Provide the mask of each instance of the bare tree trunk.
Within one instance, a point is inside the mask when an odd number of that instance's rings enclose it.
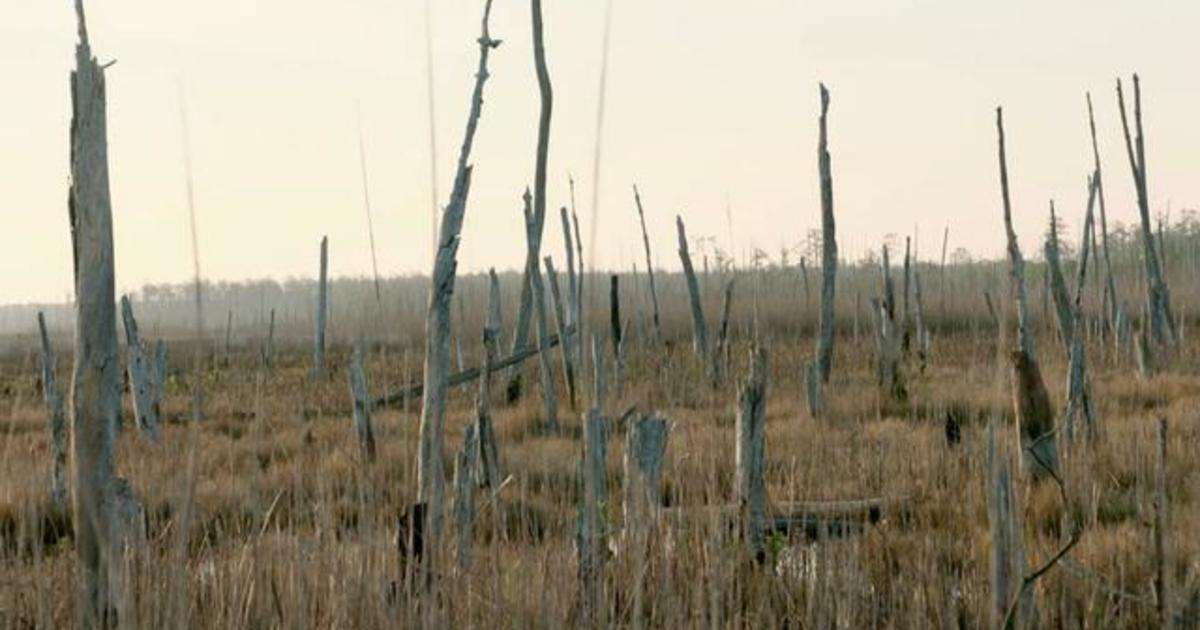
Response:
[[[418,468],[418,502],[426,504],[427,525],[424,529],[424,541],[428,549],[436,549],[442,531],[444,486],[443,463],[443,430],[446,405],[452,296],[455,282],[457,263],[456,257],[463,223],[473,167],[469,164],[470,154],[483,102],[483,86],[489,76],[487,64],[490,51],[501,44],[489,36],[488,23],[492,2],[487,0],[481,24],[481,34],[478,40],[480,54],[470,109],[450,201],[442,215],[438,246],[432,273],[430,299],[426,320],[426,350]]]
[[[622,326],[620,307],[619,278],[618,274],[610,274],[610,325],[614,356],[614,396],[617,401],[623,396],[624,348],[624,333]]]
[[[376,446],[371,417],[372,409],[368,383],[362,363],[364,351],[361,343],[356,346],[352,356],[349,374],[349,381],[353,404],[353,420],[362,453],[365,461],[370,462],[374,461],[376,453]]]
[[[328,313],[327,294],[328,236],[322,238],[320,249],[320,266],[317,289],[318,293],[316,312],[316,324],[314,346],[314,361],[313,374],[315,378],[324,374],[325,366],[326,334],[326,318]]]
[[[1160,416],[1157,421],[1155,481],[1154,554],[1154,564],[1155,568],[1154,585],[1155,603],[1160,628],[1170,628],[1172,620],[1170,606],[1171,597],[1170,568],[1168,556],[1168,535],[1169,529],[1168,506],[1168,490],[1166,472],[1167,438],[1167,420]]]
[[[926,368],[931,346],[930,333],[926,325],[923,304],[921,277],[919,270],[914,270],[913,278],[914,282],[915,314],[915,328],[916,344],[919,370],[923,374]]]
[[[651,533],[656,529],[660,521],[662,498],[661,494],[662,466],[668,439],[668,429],[665,419],[657,415],[648,417],[643,416],[632,422],[627,430],[624,464],[624,540],[626,552],[633,560],[635,566],[634,575],[632,621],[633,627],[641,627],[644,614],[644,594],[647,558],[653,555],[649,545]]]
[[[829,101],[828,91],[822,83],[820,87],[821,107],[818,155],[822,213],[822,285],[820,318],[816,352],[816,360],[821,384],[827,384],[831,375],[833,348],[835,292],[838,255],[833,200],[833,192],[831,162],[827,141],[827,124],[826,120]]]
[[[639,191],[635,183],[633,189],[642,232],[646,261],[653,312],[653,321],[655,332],[656,342],[661,343],[662,339],[660,312],[654,276],[654,268],[644,215],[643,207]]]
[[[500,343],[498,336],[502,328],[500,309],[500,294],[499,285],[494,269],[489,269],[489,290],[488,313],[483,332],[483,343],[485,351],[485,359],[484,370],[480,378],[480,384],[476,407],[476,431],[479,441],[479,456],[476,476],[480,485],[498,491],[502,475],[499,459],[499,451],[494,431],[490,409],[491,373],[498,356]]]
[[[1019,505],[1015,492],[1011,467],[1007,453],[998,448],[994,422],[988,425],[986,451],[987,499],[988,515],[991,533],[991,583],[992,591],[991,616],[993,628],[1002,628],[1010,603],[1018,596],[1026,568],[1019,513]],[[1023,621],[1022,628],[1032,615],[1032,589],[1021,597],[1018,617]]]
[[[1044,247],[1044,252],[1048,268],[1049,284],[1051,293],[1054,301],[1061,339],[1066,351],[1070,353],[1074,328],[1071,301],[1062,272],[1059,250],[1059,238],[1057,228],[1057,220],[1053,200],[1050,201],[1050,228]]]
[[[570,312],[570,305],[564,310],[557,275],[551,256],[546,256],[543,260],[550,289],[553,305],[558,336],[561,341],[559,345],[570,405],[573,410],[576,406],[576,374],[572,352],[574,345],[569,339],[569,329],[570,325],[565,314]]]
[[[881,269],[884,298],[882,302],[872,300],[873,311],[877,314],[877,330],[878,380],[886,399],[904,403],[908,397],[907,388],[902,368],[902,341],[896,320],[894,287],[890,270],[890,261],[887,246],[882,247],[882,265]]]
[[[1101,172],[1101,166],[1095,127],[1093,108],[1089,92],[1087,98],[1089,126],[1091,137],[1094,161],[1094,183],[1099,201],[1101,242],[1105,269],[1106,297],[1106,310],[1110,331],[1114,336],[1114,343],[1119,345],[1120,340],[1116,339],[1119,330],[1117,326],[1119,304],[1110,256],[1106,214],[1106,207]]]
[[[115,622],[115,603],[120,600],[122,566],[120,548],[121,533],[114,470],[115,449],[121,415],[121,390],[114,293],[113,227],[109,185],[104,67],[94,58],[89,44],[82,0],[75,0],[79,38],[75,53],[75,68],[71,75],[72,119],[70,130],[70,174],[69,213],[73,251],[76,309],[76,326],[71,404],[75,481],[73,518],[79,577],[79,621],[81,627],[105,627]]]
[[[724,370],[724,365],[727,361],[729,348],[728,341],[729,325],[731,317],[732,300],[734,283],[735,278],[731,277],[725,283],[722,311],[722,316],[718,330],[718,335],[713,364],[719,379],[721,374]]]
[[[905,236],[905,253],[903,267],[903,324],[901,334],[901,339],[903,354],[907,357],[911,347],[912,325],[912,312],[910,299],[911,293],[911,276],[912,272],[911,251],[911,237]]]
[[[585,617],[589,619],[600,612],[600,604],[603,600],[603,569],[607,547],[605,543],[607,536],[604,511],[606,503],[607,487],[605,471],[607,432],[607,421],[594,406],[583,418],[583,441],[582,450],[583,490],[577,529],[576,542],[579,564],[579,576]]]
[[[542,379],[546,427],[553,431],[558,430],[557,409],[557,401],[552,366],[549,325],[546,313],[546,296],[540,267],[534,258],[534,267],[529,276],[533,299],[533,310],[536,317],[539,349],[538,357]],[[530,243],[541,239],[535,232],[540,232],[541,226],[530,207],[530,194],[527,189],[524,197],[527,234]],[[531,245],[531,252],[535,249]]]
[[[470,569],[472,550],[474,515],[474,489],[475,485],[472,472],[478,446],[474,425],[468,425],[464,435],[464,445],[455,460],[454,472],[455,494],[454,506],[456,543],[456,562],[458,571],[463,574]]]
[[[536,156],[532,213],[533,223],[531,228],[527,217],[527,236],[528,248],[520,306],[514,337],[513,352],[523,348],[528,338],[530,300],[537,300],[534,290],[535,275],[540,278],[539,254],[546,207],[546,190],[548,155],[553,103],[553,93],[545,54],[541,0],[531,0],[534,59],[540,97],[540,108]],[[507,389],[509,402],[516,401],[521,395],[521,366],[517,365],[511,370]]]
[[[1075,296],[1072,311],[1072,333],[1069,350],[1068,387],[1066,409],[1064,414],[1068,438],[1073,437],[1075,418],[1081,412],[1088,437],[1095,435],[1095,419],[1090,380],[1087,372],[1084,336],[1084,318],[1082,303],[1090,254],[1090,245],[1089,234],[1094,232],[1094,218],[1093,211],[1098,189],[1094,176],[1089,179],[1089,197],[1085,218]]]
[[[1125,142],[1137,193],[1144,247],[1147,299],[1150,320],[1149,324],[1153,340],[1159,346],[1174,348],[1177,342],[1175,324],[1171,309],[1169,290],[1162,274],[1161,263],[1151,224],[1147,186],[1147,177],[1140,100],[1140,86],[1138,74],[1134,74],[1134,113],[1137,137],[1131,142],[1130,134],[1121,82],[1117,81],[1117,91]]]
[[[135,318],[127,296],[121,296],[121,307],[127,346],[127,368],[131,389],[134,414],[137,427],[142,434],[152,440],[157,440],[159,436],[158,420],[158,410],[155,403],[154,385],[151,380],[150,367],[144,343],[140,339]]]
[[[1010,267],[1010,289],[1017,308],[1019,346],[1030,362],[1035,362],[1035,352],[1033,336],[1028,314],[1026,287],[1024,275],[1024,263],[1012,223],[1004,135],[1002,109],[998,107],[996,112],[999,152],[1000,180],[1002,194],[1004,223],[1007,237],[1007,248]]]
[[[766,498],[764,473],[765,461],[765,412],[768,376],[767,353],[764,348],[756,347],[751,351],[750,374],[741,390],[735,432],[737,441],[735,451],[734,503],[739,506],[742,536],[753,557],[760,562],[765,560],[764,530],[766,517]]]
[[[699,355],[707,370],[709,378],[715,383],[717,377],[712,367],[712,357],[709,349],[706,326],[703,311],[699,287],[692,264],[688,249],[688,243],[684,224],[681,217],[677,216],[677,225],[679,249],[679,253],[689,293],[693,325],[694,350]]]
[[[42,389],[47,410],[50,433],[51,475],[51,500],[55,506],[64,506],[67,500],[68,427],[62,396],[57,383],[56,370],[56,360],[49,341],[43,313],[38,311],[38,321],[41,345]]]
[[[943,242],[941,252],[941,257],[939,273],[939,287],[940,311],[943,318],[947,318],[948,314],[946,308],[946,299],[945,274],[947,253],[949,232],[949,226],[947,225],[944,230]]]

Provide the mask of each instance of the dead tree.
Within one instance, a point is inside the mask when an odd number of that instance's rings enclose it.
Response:
[[[155,399],[155,388],[152,378],[148,355],[144,342],[140,339],[132,308],[127,296],[121,296],[121,308],[127,347],[127,370],[131,391],[136,425],[142,434],[152,440],[157,440],[159,436],[158,419],[158,410]]]
[[[539,353],[538,357],[542,380],[545,417],[546,426],[551,430],[558,430],[557,402],[549,343],[550,336],[549,325],[546,313],[546,301],[545,290],[540,267],[534,259],[534,267],[529,277],[533,300],[533,310],[536,317]],[[527,233],[530,242],[540,241],[540,234],[535,234],[535,230],[540,233],[541,227],[530,207],[530,193],[527,188],[524,197],[524,205]]]
[[[651,534],[659,523],[662,509],[662,466],[667,445],[668,431],[666,420],[659,416],[653,415],[648,417],[643,416],[630,423],[627,430],[624,460],[624,528],[623,535],[626,552],[632,558],[635,565],[632,616],[635,626],[642,617],[647,557],[652,555],[649,545]]]
[[[1084,334],[1084,318],[1082,302],[1091,250],[1091,241],[1088,234],[1094,234],[1094,216],[1093,211],[1098,190],[1097,181],[1094,175],[1089,178],[1089,198],[1085,217],[1075,295],[1071,315],[1072,334],[1069,347],[1068,392],[1064,415],[1068,438],[1073,436],[1076,416],[1082,414],[1084,426],[1089,436],[1094,435],[1095,425],[1095,415],[1090,380],[1087,370]]]
[[[477,41],[480,53],[469,114],[449,203],[442,215],[437,251],[432,271],[430,299],[426,320],[426,349],[418,469],[418,502],[426,505],[428,525],[424,530],[425,541],[434,549],[442,531],[444,486],[443,465],[443,429],[446,405],[452,299],[457,267],[457,252],[463,223],[473,167],[468,163],[483,103],[483,86],[489,76],[487,64],[490,52],[501,44],[489,36],[488,23],[492,2],[487,0],[481,24],[481,34]]]
[[[563,304],[556,270],[551,256],[547,256],[543,259],[553,304],[557,333],[560,339],[567,339],[570,323],[567,318],[571,308],[569,304],[565,309]],[[572,352],[575,345],[570,342],[559,344],[560,353],[567,387],[569,402],[572,409],[576,408],[576,372]]]
[[[472,472],[474,462],[477,458],[478,444],[474,425],[468,425],[465,431],[463,447],[455,459],[454,474],[455,493],[454,508],[456,544],[456,565],[460,573],[466,572],[470,567],[473,538],[474,510],[474,490],[475,484]]]
[[[656,341],[662,343],[662,336],[659,305],[654,274],[654,268],[644,215],[643,207],[638,188],[634,183],[633,190],[641,228],[646,259],[647,271],[653,311],[653,322]]]
[[[1069,355],[1074,330],[1071,300],[1062,271],[1059,248],[1059,237],[1054,202],[1050,200],[1050,223],[1044,247],[1050,291],[1052,296],[1059,325],[1059,331],[1064,348]]]
[[[476,407],[476,416],[475,429],[479,443],[476,477],[480,486],[498,491],[502,474],[499,459],[499,451],[495,436],[490,408],[491,387],[491,373],[498,357],[500,342],[498,338],[502,327],[500,311],[500,296],[499,285],[494,269],[489,269],[489,295],[487,319],[483,331],[483,344],[485,351],[484,371],[480,377],[480,384]]]
[[[82,0],[75,1],[79,40],[75,50],[75,68],[71,75],[72,119],[70,130],[70,185],[68,205],[73,251],[76,311],[74,361],[70,402],[74,473],[74,538],[78,563],[78,613],[80,627],[106,627],[115,623],[116,603],[121,601],[122,574],[120,505],[114,468],[121,411],[121,382],[116,327],[112,212],[108,170],[105,67],[91,54]]]
[[[51,500],[55,506],[64,506],[67,499],[67,456],[68,440],[66,414],[61,393],[58,387],[56,375],[56,358],[52,351],[47,332],[43,313],[38,311],[38,321],[41,345],[42,389],[47,412],[50,437],[51,470]]]
[[[1134,114],[1137,138],[1131,140],[1121,81],[1117,80],[1117,92],[1125,143],[1137,194],[1142,236],[1144,245],[1144,260],[1146,277],[1147,307],[1150,320],[1149,325],[1153,341],[1160,347],[1174,348],[1177,343],[1175,324],[1171,309],[1169,289],[1163,276],[1160,258],[1151,225],[1147,184],[1147,176],[1142,121],[1139,77],[1134,73]]]
[[[725,283],[722,307],[722,317],[720,323],[715,351],[715,366],[719,373],[725,368],[721,367],[728,361],[729,337],[729,327],[731,316],[734,283],[735,278],[731,277]]]
[[[753,557],[760,562],[765,560],[764,528],[766,521],[765,460],[764,444],[765,438],[765,411],[768,379],[767,368],[767,353],[764,348],[756,347],[751,351],[750,373],[740,393],[738,413],[735,424],[736,443],[735,447],[734,502],[739,506],[742,537]]]
[[[833,191],[831,165],[831,159],[828,149],[826,120],[829,102],[829,94],[823,83],[820,87],[821,101],[821,113],[819,123],[819,136],[818,157],[821,192],[822,220],[822,285],[820,318],[816,352],[816,358],[821,384],[828,384],[831,373],[833,344],[836,277],[838,253],[833,203]]]
[[[534,276],[540,277],[539,253],[546,208],[546,190],[548,155],[553,103],[553,92],[545,54],[541,0],[531,0],[534,61],[540,97],[540,107],[536,153],[532,215],[532,225],[527,217],[527,241],[528,247],[520,307],[514,336],[513,353],[525,346],[528,337],[530,301],[538,299],[534,294]],[[521,366],[517,365],[511,371],[507,390],[510,403],[521,396]],[[551,425],[556,424],[556,420],[547,418]]]
[[[991,536],[991,576],[992,598],[990,609],[993,628],[1002,628],[1011,602],[1019,602],[1019,616],[1023,622],[1032,618],[1032,590],[1017,596],[1022,592],[1021,581],[1026,569],[1026,563],[1020,523],[1019,504],[1015,492],[1010,462],[1006,452],[998,447],[994,422],[988,425],[986,450],[987,507]]]
[[[925,316],[923,304],[922,287],[920,271],[915,268],[913,273],[914,289],[914,319],[916,343],[919,370],[923,374],[926,368],[931,346],[931,340],[929,331],[925,323]]]
[[[1002,109],[998,107],[996,111],[996,121],[998,135],[1000,178],[1003,207],[1003,215],[1007,241],[1007,251],[1009,262],[1010,289],[1017,308],[1018,337],[1020,348],[1032,362],[1035,356],[1033,333],[1028,315],[1027,296],[1024,274],[1024,263],[1012,223],[1004,135]]]
[[[1161,628],[1170,628],[1172,619],[1170,609],[1170,576],[1171,570],[1167,553],[1169,545],[1168,536],[1169,529],[1168,510],[1168,489],[1166,471],[1167,441],[1167,422],[1165,417],[1160,416],[1157,422],[1155,470],[1155,484],[1154,549],[1153,554],[1155,570],[1154,585],[1155,604]]]
[[[320,266],[318,279],[316,312],[315,317],[314,359],[313,376],[318,377],[324,373],[325,365],[326,335],[326,320],[328,312],[327,295],[328,237],[323,235],[320,247]]]
[[[912,314],[910,298],[911,294],[911,276],[912,272],[911,251],[911,237],[905,236],[905,253],[903,267],[903,320],[901,336],[902,349],[906,358],[910,350],[912,331]]]
[[[679,249],[679,253],[689,293],[693,326],[693,348],[704,364],[710,379],[715,383],[717,378],[708,342],[707,331],[702,305],[699,287],[689,253],[685,227],[681,217],[677,215],[677,225]]]
[[[1093,108],[1089,92],[1087,98],[1089,130],[1090,130],[1094,161],[1094,172],[1093,177],[1100,210],[1100,222],[1101,244],[1104,261],[1105,287],[1105,310],[1110,331],[1113,335],[1115,344],[1119,346],[1120,341],[1117,337],[1120,331],[1117,327],[1119,302],[1111,263],[1107,225],[1105,200],[1101,172],[1101,166],[1095,127]]]
[[[623,394],[624,352],[624,333],[622,326],[620,307],[619,278],[618,274],[610,274],[610,319],[611,337],[614,354],[614,396],[619,400]]]
[[[886,244],[882,249],[882,281],[884,297],[882,301],[876,299],[872,300],[873,311],[876,316],[877,373],[878,381],[886,399],[898,402],[905,402],[909,398],[902,366],[902,341],[896,320],[894,287],[890,271],[890,261]]]
[[[607,421],[594,406],[583,418],[582,467],[583,489],[576,534],[576,549],[579,563],[578,567],[583,606],[588,617],[596,612],[603,597],[603,567],[605,563],[607,531],[604,507],[607,503],[606,460]]]
[[[361,343],[356,346],[352,356],[349,374],[349,382],[353,404],[353,415],[354,425],[364,460],[368,462],[374,461],[376,453],[376,446],[371,417],[372,411],[368,384],[363,365],[363,348]]]
[[[567,267],[567,301],[565,309],[567,328],[577,328],[578,320],[575,306],[578,296],[579,289],[575,263],[575,252],[573,246],[571,223],[567,208],[564,206],[559,209],[563,230],[564,245]],[[572,353],[574,357],[581,357],[582,353],[578,351],[583,347],[576,342]]]

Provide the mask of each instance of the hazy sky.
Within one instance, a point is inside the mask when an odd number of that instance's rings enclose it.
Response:
[[[1199,1],[1082,0],[810,2],[795,0],[614,0],[597,244],[598,265],[643,268],[630,184],[640,183],[658,265],[676,269],[674,214],[683,213],[691,235],[712,235],[741,253],[758,246],[775,255],[820,222],[815,151],[819,80],[832,90],[830,125],[838,231],[843,254],[855,257],[890,233],[921,231],[923,258],[936,257],[943,226],[951,228],[951,246],[997,256],[1002,246],[993,109],[1005,105],[1015,219],[1026,255],[1033,255],[1053,196],[1077,240],[1090,161],[1084,92],[1094,93],[1112,220],[1134,220],[1135,201],[1116,110],[1115,77],[1142,73],[1150,192],[1155,210],[1200,206]],[[188,106],[202,271],[211,280],[315,275],[320,235],[329,234],[332,275],[369,275],[371,267],[358,158],[358,119],[364,130],[380,271],[385,274],[425,272],[431,264],[429,142],[426,81],[425,0],[92,0],[87,7],[93,47],[102,60],[119,60],[107,73],[118,291],[191,276],[179,94]],[[67,212],[69,91],[75,24],[68,0],[0,0],[0,48],[5,85],[0,107],[0,303],[64,299],[72,290]],[[494,54],[473,161],[476,166],[460,253],[460,269],[516,268],[525,257],[520,195],[533,176],[538,107],[527,0],[496,0],[491,33],[505,42]],[[587,231],[605,1],[544,0],[548,57],[556,97],[550,155],[550,209],[568,203],[567,173],[576,177],[578,211]],[[432,18],[440,204],[448,195],[471,89],[482,0],[433,0]],[[561,259],[561,228],[555,211],[546,227],[545,250]],[[726,220],[727,199],[732,208],[732,236]]]

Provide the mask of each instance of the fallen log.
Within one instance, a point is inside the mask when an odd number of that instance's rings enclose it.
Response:
[[[373,407],[388,407],[409,400],[422,397],[425,385],[418,383],[391,393],[385,396],[375,399]],[[517,365],[530,358],[538,355],[541,350],[537,343],[527,346],[522,350],[493,364],[489,370],[493,373]],[[455,387],[476,381],[483,374],[485,367],[477,366],[450,375],[447,380],[447,387]],[[550,335],[546,345],[546,349],[552,349],[560,343],[560,337],[556,335]],[[567,330],[567,337],[574,336],[574,328]]]

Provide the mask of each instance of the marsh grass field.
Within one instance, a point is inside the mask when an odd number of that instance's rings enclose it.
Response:
[[[631,314],[622,391],[606,397],[608,501],[602,504],[609,545],[598,624],[661,627],[981,627],[989,624],[991,545],[985,488],[984,435],[990,421],[1014,458],[1016,443],[1007,360],[996,351],[1012,342],[977,303],[960,318],[931,319],[934,343],[923,374],[912,356],[905,363],[910,396],[902,405],[882,395],[874,372],[875,343],[867,325],[841,318],[825,415],[815,420],[805,408],[801,367],[814,342],[797,277],[791,274],[742,272],[723,381],[713,388],[691,347],[686,310],[673,300],[664,311],[664,345],[650,338],[641,294],[630,290],[624,300]],[[494,384],[493,412],[505,481],[498,493],[476,492],[472,563],[462,572],[446,559],[426,592],[413,595],[397,545],[397,520],[415,500],[419,402],[374,410],[377,458],[364,460],[351,424],[347,366],[355,327],[343,321],[342,342],[331,343],[326,374],[313,379],[311,347],[299,325],[282,337],[271,368],[261,360],[259,331],[242,332],[227,356],[219,338],[202,346],[204,421],[190,423],[194,341],[172,339],[162,438],[157,444],[136,433],[127,407],[117,462],[145,508],[147,541],[127,551],[122,621],[133,627],[562,627],[584,623],[574,539],[580,496],[581,411],[562,406],[558,432],[545,430],[535,360],[525,363],[526,396],[510,405]],[[1054,485],[1018,477],[1017,491],[1027,560],[1035,567],[1061,547],[1067,521],[1081,524],[1079,545],[1033,585],[1043,627],[1146,627],[1156,625],[1152,544],[1156,419],[1167,418],[1168,554],[1174,613],[1181,619],[1200,585],[1200,466],[1194,454],[1200,435],[1200,347],[1188,338],[1171,366],[1144,380],[1103,336],[1089,337],[1098,426],[1094,437],[1060,441],[1067,506]],[[32,337],[14,337],[0,367],[0,626],[61,628],[74,618],[74,556],[69,513],[52,505],[49,493],[49,434]],[[731,503],[738,386],[748,372],[749,348],[756,338],[770,356],[764,464],[770,513],[796,502],[880,499],[882,507],[868,519],[842,527],[821,526],[771,536],[766,562],[753,560],[730,522],[712,508]],[[670,424],[663,474],[663,513],[644,552],[629,551],[622,534],[623,410],[660,412]],[[369,344],[367,374],[376,397],[419,379],[421,330],[417,314],[388,341]],[[1048,319],[1037,327],[1042,369],[1055,407],[1065,398],[1066,359]],[[475,385],[451,389],[445,444],[455,452],[474,417]],[[482,353],[474,335],[463,335],[465,362],[474,366]],[[477,330],[482,317],[469,298],[463,328]],[[58,382],[69,382],[70,353],[58,357]],[[590,321],[605,322],[606,309],[599,298]],[[960,426],[959,441],[948,440],[947,417]],[[453,535],[433,552],[452,558]],[[665,276],[666,295],[678,277]]]

